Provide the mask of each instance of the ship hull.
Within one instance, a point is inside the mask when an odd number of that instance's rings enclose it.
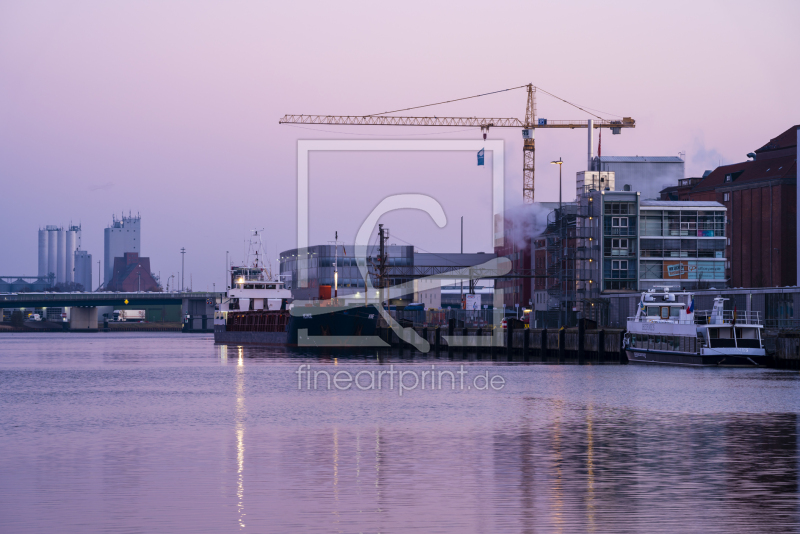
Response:
[[[632,363],[648,363],[689,366],[722,367],[759,367],[766,365],[766,356],[762,354],[702,354],[672,351],[658,351],[642,349],[628,349],[626,351],[628,361]]]
[[[227,324],[215,324],[214,329],[215,344],[248,344],[305,347],[326,346],[333,344],[340,347],[358,347],[363,346],[357,339],[376,335],[378,312],[372,305],[347,308],[338,308],[327,313],[318,313],[320,309],[308,310],[315,313],[290,315],[284,331],[260,331],[259,326],[247,327],[238,326],[233,329]],[[265,313],[263,312],[237,312],[238,317],[246,318],[251,314]]]

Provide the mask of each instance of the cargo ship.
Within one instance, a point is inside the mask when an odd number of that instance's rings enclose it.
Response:
[[[762,336],[763,327],[759,312],[724,310],[724,298],[718,297],[714,299],[713,309],[709,311],[694,311],[694,294],[686,292],[671,293],[667,287],[660,290],[652,289],[642,294],[635,316],[628,319],[627,330],[623,342],[628,361],[634,363],[653,363],[696,366],[757,367],[766,365],[766,356]]]
[[[230,266],[230,285],[220,303],[215,306],[214,323],[214,341],[219,344],[250,344],[311,347],[318,346],[362,346],[358,338],[375,335],[379,312],[371,305],[338,305],[338,298],[328,299],[299,307],[294,306],[291,292],[282,281],[273,277],[268,266],[262,262],[263,252],[258,231],[254,231],[246,266]]]

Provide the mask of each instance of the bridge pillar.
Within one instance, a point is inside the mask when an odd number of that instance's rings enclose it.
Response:
[[[71,307],[70,312],[70,323],[69,321],[70,330],[75,331],[97,331],[98,327],[98,312],[97,307]]]

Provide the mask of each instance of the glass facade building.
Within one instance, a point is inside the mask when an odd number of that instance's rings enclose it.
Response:
[[[726,244],[725,226],[726,208],[718,202],[660,201],[642,201],[640,209],[641,227],[639,240],[640,254],[640,289],[644,290],[656,286],[668,285],[689,289],[724,288],[728,286],[725,275],[726,260],[725,256]]]
[[[577,246],[578,268],[577,284],[579,296],[590,303],[604,293],[642,291],[658,286],[692,290],[729,287],[725,273],[726,261],[726,207],[716,201],[671,201],[641,200],[638,192],[612,191],[594,191],[579,200],[578,242]]]

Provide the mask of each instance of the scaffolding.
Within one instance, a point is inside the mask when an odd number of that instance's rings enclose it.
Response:
[[[602,220],[600,191],[597,184],[587,180],[586,184],[580,183],[577,192],[577,201],[555,209],[548,215],[547,226],[543,236],[546,241],[546,273],[548,277],[546,283],[548,301],[545,323],[548,327],[574,326],[580,316],[598,322],[607,312],[607,302],[600,298],[602,287]],[[613,173],[609,173],[613,184]]]
[[[572,203],[565,204],[548,214],[547,225],[544,235],[546,242],[546,287],[548,299],[545,323],[548,327],[559,326],[568,326],[575,323],[576,282],[576,262],[577,254],[576,225],[578,209],[578,205]]]

